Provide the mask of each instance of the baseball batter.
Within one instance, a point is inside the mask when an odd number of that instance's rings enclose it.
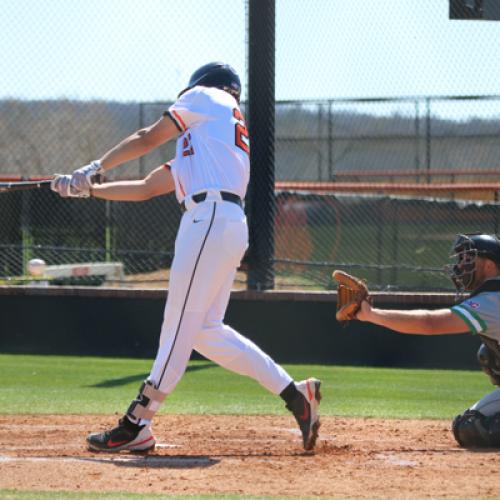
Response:
[[[187,87],[157,122],[131,135],[106,153],[102,158],[74,171],[72,175],[56,176],[51,188],[64,197],[96,197],[109,200],[139,201],[174,191],[184,211],[175,243],[175,255],[171,268],[169,289],[157,354],[150,374],[116,427],[87,437],[89,449],[97,451],[150,450],[156,445],[151,429],[151,421],[166,397],[172,392],[184,373],[193,349],[223,367],[256,380],[273,394],[280,395],[295,418],[301,430],[304,449],[314,449],[319,427],[320,380],[312,378],[297,382],[255,344],[223,322],[236,270],[248,246],[248,231],[243,202],[249,180],[249,135],[239,105],[241,86],[239,77],[233,68],[224,63],[208,63],[194,72]],[[175,158],[151,172],[145,179],[92,185],[91,180],[94,175],[144,155],[173,138],[177,138]]]
[[[461,302],[449,308],[434,310],[421,310],[407,311],[374,309],[367,300],[363,301],[355,319],[371,322],[391,329],[401,333],[432,335],[467,333],[479,336],[483,343],[478,350],[478,360],[482,368],[494,385],[500,386],[500,241],[495,235],[483,234],[464,234],[457,237],[452,248],[452,256],[454,263],[448,267],[451,277],[459,292],[470,291],[470,296]],[[500,447],[500,387],[487,395],[462,414],[455,417],[452,427],[455,439],[462,447]]]

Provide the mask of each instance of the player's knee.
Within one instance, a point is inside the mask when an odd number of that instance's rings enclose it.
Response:
[[[455,417],[453,421],[452,428],[455,439],[462,447],[469,448],[495,448],[500,447],[500,412],[489,416],[483,415],[480,411],[468,409],[462,414]]]

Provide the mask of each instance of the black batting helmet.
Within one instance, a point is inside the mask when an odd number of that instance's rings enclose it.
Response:
[[[235,97],[239,103],[241,90],[241,82],[237,73],[230,65],[220,62],[212,62],[198,68],[192,75],[189,81],[188,86],[179,93],[179,96],[197,85],[209,87],[215,87],[226,91]]]
[[[482,257],[492,260],[500,269],[500,241],[497,236],[490,234],[475,233],[477,234],[459,234],[453,243],[450,256],[455,262],[447,267],[450,276],[458,290],[472,290],[474,286],[474,282],[476,265],[476,257]]]

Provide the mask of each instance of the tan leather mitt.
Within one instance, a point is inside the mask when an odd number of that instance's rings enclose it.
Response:
[[[337,287],[337,306],[336,319],[341,322],[345,322],[354,319],[361,306],[362,300],[369,300],[369,291],[366,283],[362,280],[340,270],[334,270],[331,276],[338,282]]]

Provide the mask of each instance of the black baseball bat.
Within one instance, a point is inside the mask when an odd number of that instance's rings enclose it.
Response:
[[[0,192],[9,192],[25,190],[38,189],[45,189],[50,188],[51,180],[40,180],[38,181],[22,181],[4,182],[0,182]]]

